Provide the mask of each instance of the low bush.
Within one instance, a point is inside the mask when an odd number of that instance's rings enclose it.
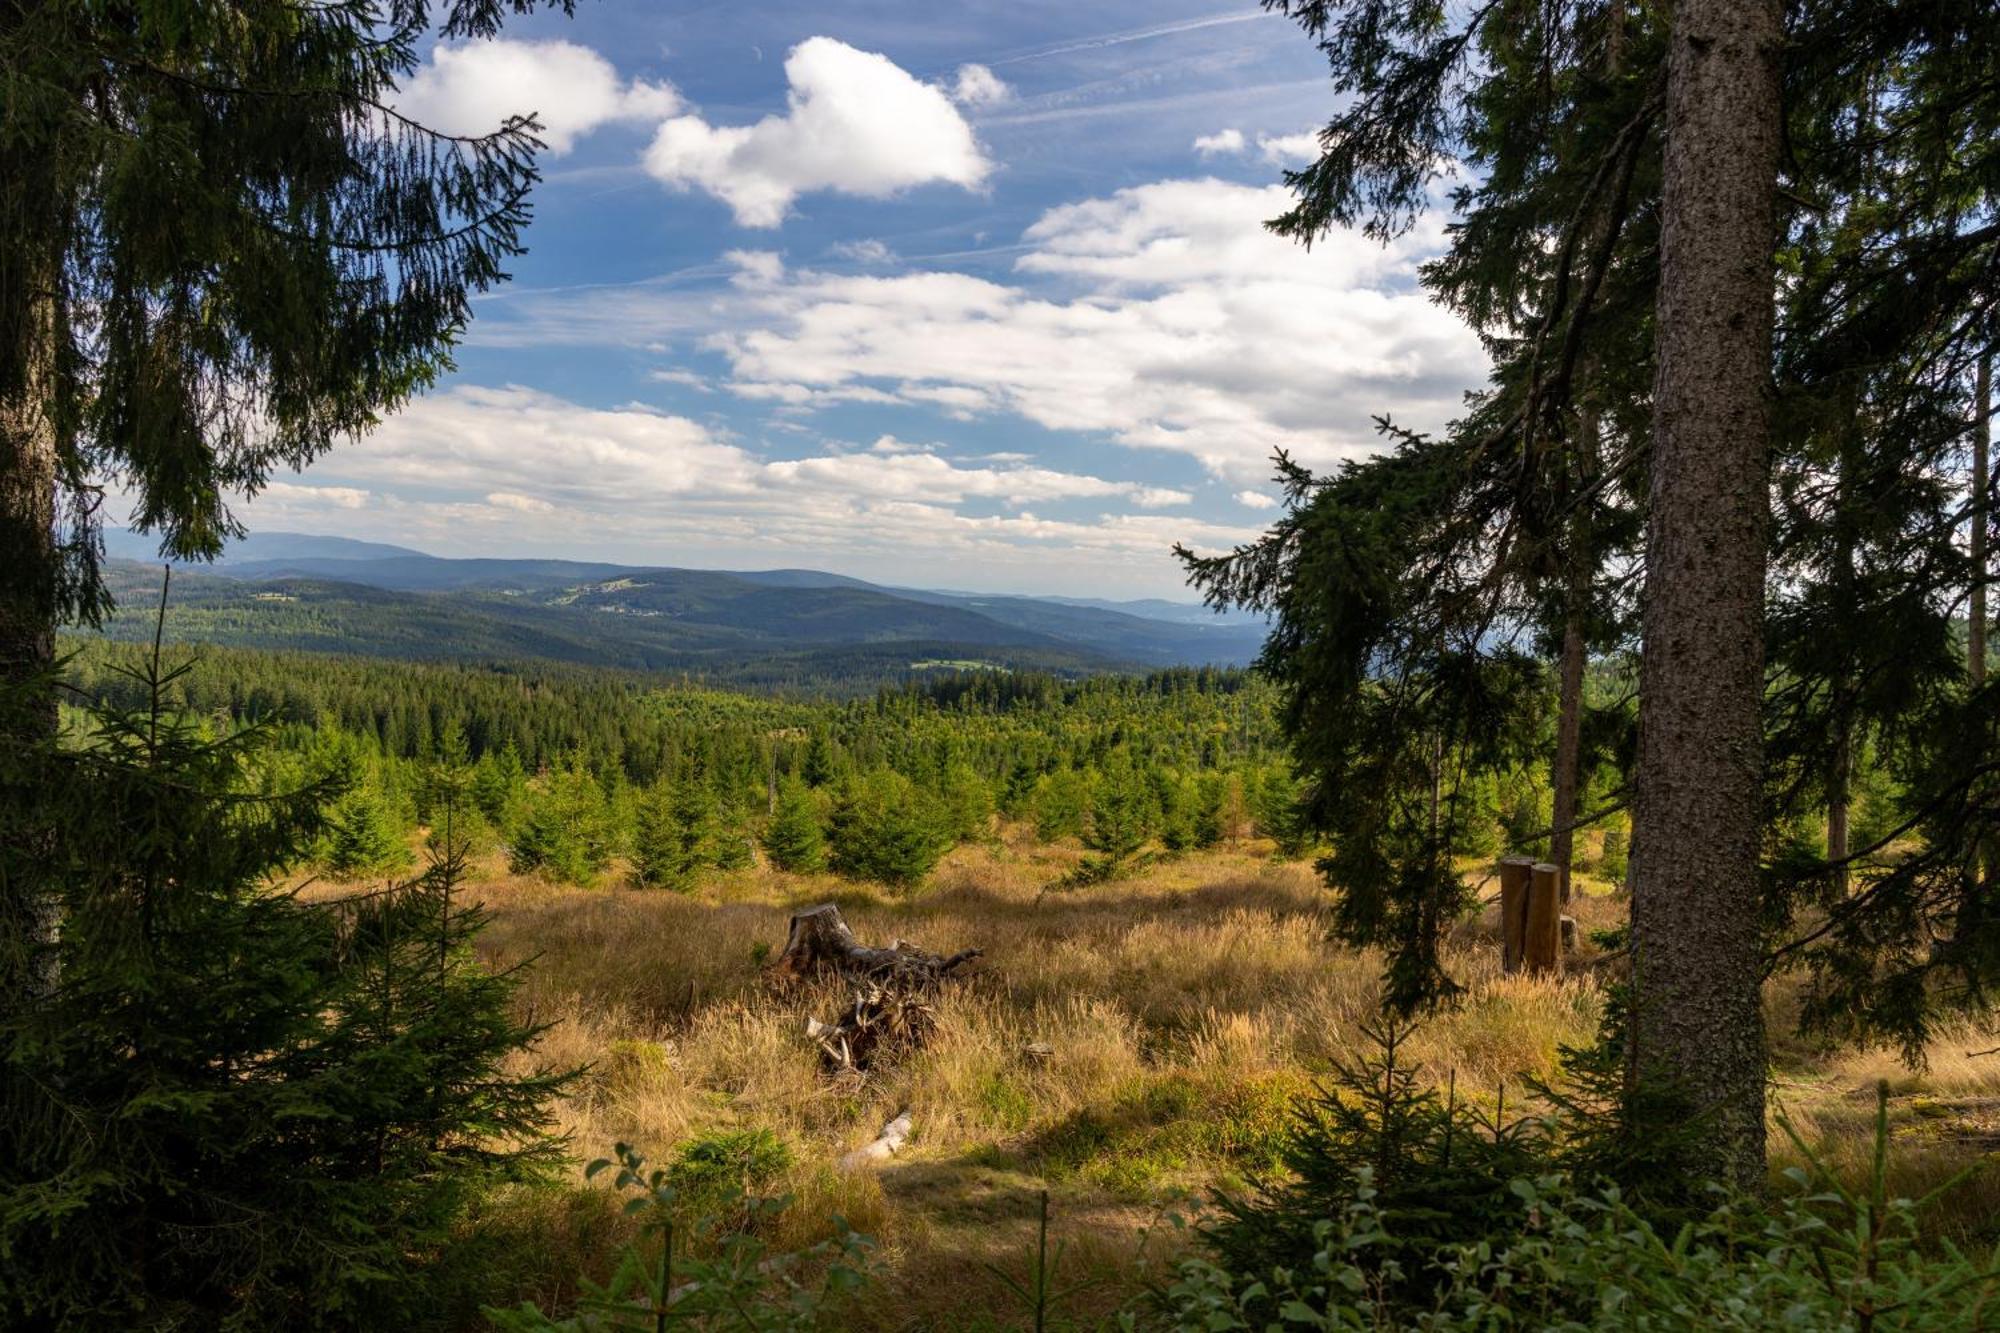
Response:
[[[729,1171],[781,1144],[748,1141],[701,1152],[685,1151],[673,1169],[650,1168],[630,1145],[617,1144],[616,1158],[594,1161],[586,1172],[592,1178],[616,1166],[615,1187],[630,1194],[624,1210],[642,1219],[639,1236],[621,1248],[614,1272],[605,1284],[584,1281],[574,1314],[558,1320],[530,1301],[512,1309],[487,1308],[486,1317],[499,1333],[615,1333],[622,1330],[703,1330],[712,1333],[793,1333],[843,1327],[841,1311],[865,1283],[872,1242],[835,1217],[836,1236],[801,1250],[776,1252],[756,1233],[769,1228],[704,1216],[690,1226],[680,1221],[689,1209],[675,1176],[711,1183],[708,1168],[724,1162]],[[741,1197],[727,1201],[726,1213],[760,1222],[776,1218],[790,1201]]]
[[[1586,1191],[1565,1175],[1511,1181],[1513,1226],[1477,1242],[1448,1245],[1424,1256],[1395,1218],[1398,1210],[1364,1166],[1340,1210],[1311,1224],[1313,1252],[1305,1264],[1244,1271],[1210,1259],[1185,1260],[1147,1306],[1124,1315],[1123,1327],[1207,1333],[1254,1329],[1407,1329],[1446,1333],[1514,1328],[1705,1333],[1715,1330],[1973,1330],[1993,1327],[2000,1307],[2000,1251],[1977,1259],[1948,1246],[1932,1252],[1919,1246],[1918,1217],[1927,1200],[1890,1199],[1885,1189],[1886,1112],[1878,1116],[1876,1170],[1866,1192],[1851,1192],[1819,1165],[1787,1173],[1791,1189],[1769,1207],[1726,1200],[1679,1229],[1661,1230],[1614,1187]]]

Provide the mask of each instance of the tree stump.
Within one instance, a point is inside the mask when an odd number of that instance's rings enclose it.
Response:
[[[1552,863],[1537,863],[1532,865],[1523,946],[1523,962],[1530,972],[1545,973],[1557,968],[1560,956],[1561,880],[1560,868]]]
[[[1508,857],[1499,862],[1501,889],[1500,906],[1503,972],[1511,974],[1521,968],[1527,921],[1533,862],[1529,857]]]
[[[782,988],[825,980],[845,987],[852,1000],[832,1024],[808,1017],[806,1035],[818,1044],[829,1072],[855,1074],[864,1073],[879,1054],[916,1045],[929,1033],[935,1021],[930,1002],[943,983],[982,951],[972,948],[947,957],[933,954],[897,939],[888,949],[860,945],[834,904],[821,904],[792,916],[786,946],[771,968],[773,978]]]

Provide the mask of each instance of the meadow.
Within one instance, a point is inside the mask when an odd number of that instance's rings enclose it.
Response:
[[[1043,1190],[1061,1257],[1062,1314],[1085,1328],[1131,1300],[1189,1240],[1173,1219],[1198,1217],[1209,1190],[1241,1190],[1272,1169],[1298,1099],[1370,1047],[1380,960],[1329,941],[1326,891],[1309,865],[1275,858],[1262,838],[1155,862],[1112,882],[1058,890],[1084,853],[1004,822],[991,837],[958,846],[919,891],[899,892],[757,865],[713,878],[693,893],[556,886],[487,864],[472,891],[495,915],[480,947],[494,966],[526,965],[520,1003],[549,1029],[527,1062],[587,1070],[558,1107],[577,1164],[627,1140],[654,1162],[724,1161],[729,1184],[794,1198],[770,1239],[800,1245],[826,1237],[837,1214],[877,1241],[877,1288],[845,1317],[853,1327],[972,1330],[1021,1326],[1022,1312],[1003,1275],[1022,1278],[1031,1262]],[[1891,1080],[1892,1183],[1919,1195],[2000,1147],[2000,1057],[1969,1054],[1996,1043],[1968,1029],[1940,1034],[1915,1072],[1888,1051],[1839,1051],[1786,1041],[1789,989],[1775,982],[1766,1005],[1776,1043],[1774,1110],[1835,1170],[1859,1178],[1869,1165],[1877,1081]],[[1463,1003],[1419,1025],[1405,1048],[1437,1086],[1489,1109],[1526,1105],[1525,1077],[1555,1077],[1562,1049],[1596,1037],[1606,976],[1615,966],[1591,938],[1623,921],[1623,903],[1610,884],[1584,876],[1573,904],[1580,942],[1561,977],[1502,976],[1493,910],[1454,932],[1449,961],[1469,990]],[[986,951],[971,975],[938,998],[935,1031],[922,1048],[862,1078],[826,1076],[803,1029],[808,1015],[832,1016],[836,994],[776,994],[764,974],[795,909],[832,900],[864,942]],[[510,1195],[484,1223],[506,1236],[503,1287],[555,1309],[572,1299],[577,1274],[601,1272],[626,1229],[610,1193],[574,1174],[566,1188]],[[1930,1219],[1939,1238],[1992,1244],[2000,1184],[1989,1172],[1957,1187]],[[843,1171],[838,1161],[907,1110],[911,1142],[882,1167]],[[1774,1172],[1801,1163],[1783,1130],[1773,1126]]]

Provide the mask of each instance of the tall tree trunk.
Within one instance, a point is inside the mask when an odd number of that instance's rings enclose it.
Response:
[[[1968,678],[1972,689],[1982,689],[1987,678],[1988,575],[1989,469],[1992,411],[1992,354],[1989,349],[1980,359],[1975,381],[1976,398],[1973,439],[1971,527],[1969,543],[1972,584],[1968,620]],[[1972,870],[1975,881],[1984,887],[2000,862],[2000,840],[1988,838],[1974,856]]]
[[[1970,599],[1968,637],[1968,674],[1974,689],[1984,686],[1987,664],[1988,599],[1986,582],[1988,574],[1987,540],[1989,517],[1987,506],[1992,405],[1991,400],[1992,353],[1988,352],[1979,363],[1976,379],[1975,425],[1973,434],[1971,531],[1969,545],[1973,579]]]
[[[0,775],[0,799],[25,809],[26,792],[8,789],[28,777],[22,751],[52,739],[58,721],[54,693],[34,686],[53,667],[57,610],[57,553],[55,543],[57,444],[51,406],[55,309],[50,294],[31,290],[17,267],[7,274],[2,300],[12,307],[0,323],[17,336],[0,340],[0,353],[10,364],[0,365],[0,693],[0,760],[10,772]],[[7,837],[32,839],[29,845],[9,848],[0,867],[0,1005],[51,989],[55,980],[53,947],[59,924],[55,903],[31,872],[47,852],[39,830],[17,824]]]
[[[1861,501],[1852,484],[1863,462],[1850,436],[1841,449],[1835,493],[1835,549],[1831,571],[1834,604],[1840,616],[1843,657],[1829,697],[1833,728],[1833,742],[1825,780],[1827,795],[1826,858],[1835,865],[1825,890],[1830,904],[1847,898],[1851,877],[1848,865],[1852,778],[1854,766],[1854,712],[1856,701],[1854,682],[1855,586],[1855,531],[1850,508]],[[1850,395],[1849,416],[1858,419],[1863,410],[1858,391]]]
[[[1767,555],[1768,401],[1774,310],[1774,203],[1781,114],[1779,0],[1680,0],[1673,13],[1667,97],[1655,404],[1632,868],[1635,999],[1633,1069],[1640,1080],[1667,1080],[1699,1108],[1708,1161],[1738,1187],[1760,1186],[1764,1170],[1766,1058],[1760,1008],[1759,872],[1764,591]]]

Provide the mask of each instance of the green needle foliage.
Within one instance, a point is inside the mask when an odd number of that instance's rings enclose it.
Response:
[[[1136,769],[1128,752],[1118,751],[1107,760],[1090,792],[1088,813],[1084,830],[1085,845],[1102,854],[1112,870],[1137,853],[1148,841],[1158,820],[1152,789]]]
[[[1923,1209],[1962,1177],[1917,1200],[1892,1198],[1886,1189],[1886,1087],[1880,1091],[1874,1170],[1865,1190],[1846,1188],[1807,1152],[1811,1169],[1787,1171],[1787,1186],[1773,1203],[1724,1198],[1677,1227],[1663,1227],[1615,1187],[1594,1187],[1558,1172],[1519,1177],[1506,1184],[1511,1224],[1494,1234],[1424,1248],[1369,1165],[1359,1167],[1347,1192],[1304,1228],[1311,1251],[1300,1264],[1237,1267],[1227,1258],[1186,1260],[1146,1308],[1126,1314],[1123,1327],[1206,1333],[1274,1329],[1364,1330],[1419,1329],[1453,1333],[1519,1328],[1660,1333],[1753,1332],[1776,1328],[1968,1333],[1991,1327],[2000,1293],[2000,1251],[1982,1255],[1922,1243]],[[1790,1124],[1779,1124],[1806,1151]]]
[[[642,884],[685,892],[695,887],[702,873],[717,864],[722,832],[719,809],[713,793],[699,777],[690,776],[674,784],[661,783],[648,792],[640,804],[634,838],[635,867]]]
[[[530,799],[510,846],[510,868],[517,874],[539,874],[558,882],[589,884],[608,866],[615,846],[616,825],[602,786],[592,774],[576,763],[550,775],[545,788]]]
[[[953,842],[938,803],[894,770],[883,770],[851,780],[840,792],[829,821],[830,867],[838,874],[907,889],[920,885]]]
[[[818,811],[811,789],[800,779],[788,779],[780,786],[776,811],[764,830],[763,847],[772,864],[779,869],[795,873],[813,873],[824,869],[826,861],[825,844]]]
[[[403,869],[410,863],[410,854],[378,793],[362,786],[338,800],[330,816],[323,863],[328,872],[338,879],[349,880]]]
[[[514,978],[490,972],[472,956],[484,914],[458,900],[465,846],[448,831],[435,840],[425,872],[408,882],[330,902],[310,901],[271,883],[321,832],[336,788],[324,781],[265,795],[254,781],[267,736],[253,727],[212,738],[163,704],[189,667],[161,669],[156,656],[133,680],[146,707],[93,709],[72,744],[8,739],[0,756],[0,883],[35,886],[63,907],[54,990],[0,1011],[0,1325],[19,1327],[156,1329],[405,1328],[436,1305],[446,1241],[472,1201],[501,1182],[537,1179],[557,1158],[547,1107],[562,1078],[516,1075],[503,1067],[537,1035],[510,1015]],[[59,828],[57,843],[38,855],[23,830]],[[36,707],[33,686],[5,698],[10,707]]]

